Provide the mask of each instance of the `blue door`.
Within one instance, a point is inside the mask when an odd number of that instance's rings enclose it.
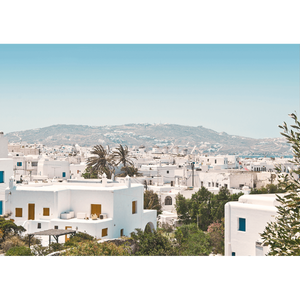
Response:
[[[3,211],[3,201],[0,201],[0,215],[2,215]]]
[[[62,175],[63,178],[66,177],[66,172],[63,172]]]
[[[4,183],[4,171],[0,171],[0,183]]]

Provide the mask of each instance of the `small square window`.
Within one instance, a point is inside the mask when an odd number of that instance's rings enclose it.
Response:
[[[232,256],[236,256],[236,253],[234,252],[232,252]]]
[[[166,171],[167,174],[169,174],[169,171]]]
[[[41,223],[38,223],[37,226],[38,229],[41,229]]]
[[[22,217],[22,208],[16,208],[15,211],[15,217]]]
[[[50,209],[48,208],[43,208],[43,216],[50,216]]]
[[[108,234],[108,228],[104,228],[103,230],[102,228],[102,237],[109,235]]]
[[[22,166],[22,162],[17,162],[17,166]]]
[[[54,226],[54,229],[58,229],[58,226]]]

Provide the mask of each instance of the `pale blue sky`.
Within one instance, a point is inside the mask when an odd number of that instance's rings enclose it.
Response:
[[[0,45],[0,92],[1,114],[0,129],[6,133],[58,124],[73,124],[99,126],[132,123],[169,123],[196,126],[200,125],[220,132],[257,138],[268,137],[278,137],[280,131],[277,125],[289,120],[288,114],[295,111],[299,112],[299,45]]]

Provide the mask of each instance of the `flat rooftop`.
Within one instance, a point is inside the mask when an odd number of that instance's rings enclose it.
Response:
[[[61,182],[38,183],[31,182],[28,184],[16,184],[16,190],[33,191],[50,191],[73,190],[96,190],[111,191],[116,190],[127,189],[127,186],[123,183],[113,182],[115,183],[109,183],[105,186],[98,182],[94,183],[89,182],[85,183],[81,181],[79,182],[68,182],[65,181]],[[139,187],[144,186],[141,184],[131,183],[131,188]]]

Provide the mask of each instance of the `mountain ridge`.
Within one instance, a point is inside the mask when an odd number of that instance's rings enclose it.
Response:
[[[290,155],[291,151],[290,146],[286,143],[284,138],[252,138],[235,135],[231,135],[225,132],[220,132],[201,126],[193,126],[173,124],[164,124],[160,123],[156,124],[142,123],[130,123],[122,125],[110,125],[98,126],[67,124],[57,124],[45,127],[13,132],[5,134],[11,144],[22,141],[32,144],[36,143],[48,146],[67,145],[79,144],[81,146],[89,147],[98,144],[107,144],[110,146],[115,146],[119,144],[128,145],[128,147],[145,145],[148,149],[155,145],[161,147],[174,145],[179,147],[192,148],[195,146],[203,153],[212,152],[220,154],[227,154],[234,153],[246,155],[266,154],[283,155]]]

